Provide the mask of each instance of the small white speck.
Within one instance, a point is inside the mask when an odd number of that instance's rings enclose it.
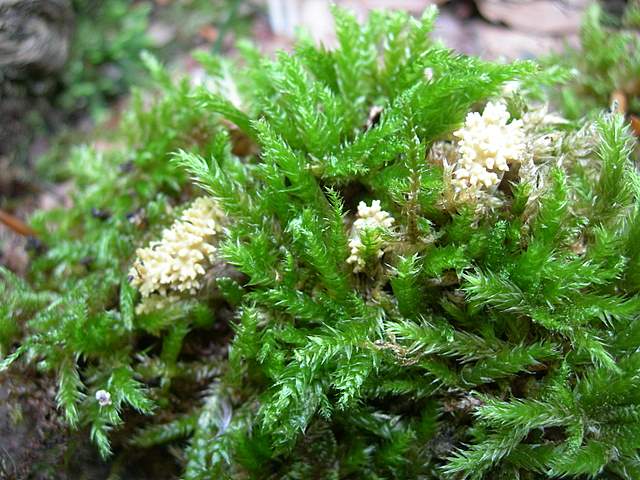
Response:
[[[111,404],[111,396],[109,392],[105,390],[98,390],[95,395],[95,397],[97,401],[100,406],[107,406]]]
[[[433,69],[429,67],[428,67],[426,68],[425,68],[423,73],[424,73],[425,78],[430,81],[431,80],[433,79],[434,75]]]

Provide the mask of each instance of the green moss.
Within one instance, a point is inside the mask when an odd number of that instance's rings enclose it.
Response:
[[[130,440],[137,450],[160,444],[181,445],[185,479],[232,478],[435,478],[637,478],[640,435],[636,421],[640,409],[637,259],[638,176],[629,158],[630,138],[621,117],[609,114],[580,130],[544,126],[530,135],[552,135],[541,156],[533,146],[534,173],[515,172],[492,194],[498,202],[490,207],[456,203],[442,158],[455,151],[452,134],[470,112],[501,95],[504,82],[549,83],[555,76],[526,61],[503,65],[457,55],[428,40],[436,12],[429,9],[419,20],[400,13],[376,13],[362,26],[348,12],[336,9],[337,49],[329,51],[301,41],[293,54],[264,58],[248,45],[240,46],[244,57],[234,65],[202,56],[211,81],[199,86],[173,82],[152,57],[145,59],[161,91],[147,106],[140,95],[124,125],[122,151],[106,154],[80,148],[71,163],[78,188],[72,209],[38,215],[36,225],[48,249],[33,261],[29,286],[5,274],[9,308],[2,311],[3,369],[18,361],[34,364],[59,379],[58,403],[72,425],[90,425],[91,437],[105,457],[111,452],[110,432],[142,427]],[[125,279],[136,247],[145,244],[176,216],[166,208],[203,193],[215,198],[229,218],[217,255],[227,264],[210,272],[206,288],[169,309],[146,315],[134,314],[136,295]],[[348,262],[350,230],[358,202],[379,199],[396,221],[384,239],[384,255],[378,260],[373,239],[364,272],[356,273]],[[112,404],[100,407],[93,397],[98,388],[110,391]],[[527,100],[513,115],[535,110]],[[239,94],[230,95],[231,79]]]
[[[545,60],[546,64],[556,69],[560,64],[571,72],[571,78],[561,89],[557,89],[552,96],[568,118],[575,120],[588,114],[597,115],[596,111],[610,108],[613,101],[625,102],[617,108],[626,108],[626,111],[638,115],[640,111],[640,84],[637,80],[640,76],[640,42],[635,21],[638,14],[637,3],[629,2],[622,24],[607,15],[599,5],[595,4],[590,7],[584,17],[580,33],[580,47],[568,49],[566,53],[552,56]]]

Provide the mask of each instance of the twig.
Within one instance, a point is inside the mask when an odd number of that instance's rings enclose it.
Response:
[[[0,222],[4,224],[12,230],[17,233],[24,236],[35,236],[37,235],[35,231],[20,219],[0,209]]]

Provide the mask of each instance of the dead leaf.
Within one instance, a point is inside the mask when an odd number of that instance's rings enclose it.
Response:
[[[214,26],[210,25],[203,25],[199,30],[199,35],[204,39],[209,42],[215,42],[219,35],[218,31]]]
[[[611,94],[610,103],[613,110],[615,107],[615,110],[625,116],[627,112],[627,98],[624,92],[620,90],[616,90]]]

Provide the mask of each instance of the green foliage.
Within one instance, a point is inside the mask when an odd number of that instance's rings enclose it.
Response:
[[[572,77],[566,86],[554,93],[555,99],[562,107],[567,118],[575,120],[594,111],[609,108],[613,100],[626,103],[620,106],[637,115],[640,111],[640,84],[637,80],[640,76],[640,42],[637,32],[638,25],[636,21],[638,9],[637,2],[629,2],[622,24],[609,17],[598,4],[593,4],[588,10],[583,20],[580,36],[580,49],[568,49],[565,54],[551,56],[544,62],[552,68],[562,65],[573,71]]]
[[[116,98],[128,93],[131,87],[143,83],[147,80],[141,53],[150,49],[166,61],[194,47],[194,39],[202,27],[214,25],[219,29],[219,36],[212,49],[220,51],[229,31],[240,33],[246,30],[246,18],[253,13],[255,7],[246,5],[241,9],[238,0],[226,0],[214,6],[208,0],[192,0],[188,2],[172,2],[164,7],[149,0],[137,1],[125,0],[72,0],[75,17],[74,32],[71,43],[69,59],[60,78],[60,93],[56,98],[56,105],[69,114],[87,111],[94,115],[103,114],[106,106]],[[170,44],[157,43],[149,32],[154,23],[172,25]]]
[[[191,322],[201,322],[202,309],[185,306],[161,319],[136,316],[134,310],[137,294],[126,278],[131,257],[136,247],[170,221],[169,210],[185,189],[185,178],[170,161],[170,154],[182,147],[209,157],[215,150],[219,121],[196,114],[196,102],[186,81],[173,83],[157,61],[148,56],[147,61],[151,74],[162,87],[162,96],[152,99],[140,92],[136,93],[120,134],[127,144],[123,149],[102,153],[87,147],[79,147],[73,152],[68,167],[77,187],[73,194],[73,206],[35,215],[31,222],[38,231],[43,250],[32,259],[31,281],[37,290],[4,270],[0,288],[3,297],[0,319],[0,344],[3,370],[21,356],[38,360],[39,369],[56,375],[59,387],[57,402],[72,427],[91,423],[91,435],[105,457],[110,451],[108,431],[121,424],[125,405],[146,414],[152,410],[152,394],[139,381],[160,377],[162,385],[169,385],[172,377],[184,376],[184,366],[175,361]],[[160,358],[149,359],[135,344],[144,331],[162,351]],[[112,406],[97,409],[94,395],[99,388],[112,392]],[[11,346],[21,336],[27,339],[12,353]],[[201,372],[206,379],[211,373]]]
[[[133,3],[127,0],[109,0],[105,1],[85,0],[73,0],[73,7],[76,15],[75,30],[69,58],[61,79],[63,90],[58,100],[64,110],[74,112],[85,108],[98,114],[108,101],[126,92],[130,86],[140,81],[144,70],[139,58],[140,52],[151,47],[151,41],[147,35],[150,11],[152,6],[150,2]]]
[[[39,215],[36,225],[48,249],[32,262],[31,286],[7,274],[10,305],[0,321],[4,369],[20,359],[58,376],[58,403],[71,425],[87,425],[103,456],[110,454],[110,431],[143,426],[129,437],[136,449],[170,443],[186,446],[180,457],[186,479],[230,478],[439,479],[636,478],[640,441],[639,326],[640,179],[630,160],[630,135],[619,115],[605,114],[588,130],[593,147],[566,154],[577,134],[568,127],[536,162],[535,179],[508,178],[493,194],[502,203],[492,208],[453,202],[445,165],[437,150],[454,147],[452,133],[468,114],[499,94],[506,81],[536,82],[538,71],[532,63],[496,64],[456,55],[427,39],[436,13],[430,9],[418,20],[401,13],[376,13],[362,26],[348,11],[335,10],[339,46],[332,52],[303,40],[291,55],[262,58],[246,44],[237,66],[200,56],[212,80],[196,87],[173,81],[151,56],[145,60],[163,94],[146,106],[140,93],[124,126],[125,149],[107,155],[80,148],[70,164],[79,187],[72,209]],[[156,237],[174,215],[166,208],[198,194],[186,179],[217,200],[228,217],[217,255],[228,264],[200,292],[161,311],[135,314],[136,293],[125,280],[136,246]],[[359,235],[365,267],[356,272],[349,260],[357,231],[352,228],[359,202],[377,200],[395,220],[393,227],[364,229]],[[99,406],[95,391],[110,391],[112,403]],[[238,95],[228,95],[228,71],[233,72]],[[157,417],[140,420],[134,412]]]

